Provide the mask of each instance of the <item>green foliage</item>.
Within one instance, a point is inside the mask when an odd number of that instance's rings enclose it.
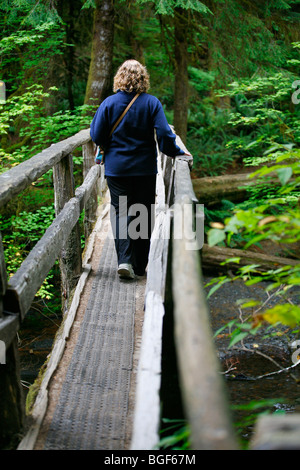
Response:
[[[194,172],[198,177],[219,175],[225,172],[236,159],[235,151],[231,148],[225,148],[225,142],[230,139],[228,120],[228,113],[223,110],[214,108],[211,98],[204,98],[200,101],[196,101],[190,105],[190,111],[188,117],[188,128],[187,145],[194,158]],[[195,78],[191,83],[193,87],[197,86]]]
[[[10,168],[23,162],[52,144],[70,136],[90,125],[91,114],[97,107],[77,106],[72,110],[65,108],[61,91],[55,86],[48,86],[53,82],[53,69],[57,62],[56,83],[61,86],[63,70],[57,59],[65,53],[66,47],[73,47],[67,43],[65,28],[57,14],[56,10],[44,2],[39,3],[34,0],[27,2],[16,0],[12,2],[2,2],[0,9],[3,14],[0,19],[2,30],[0,34],[0,77],[5,81],[7,90],[7,101],[0,104],[0,172],[6,171]],[[35,244],[41,237],[54,218],[52,176],[52,171],[49,172],[33,184],[31,188],[2,210],[0,220],[7,270],[10,277],[14,274]],[[57,270],[55,265],[37,294],[40,299],[48,300],[54,297],[54,285],[57,281]],[[82,159],[75,154],[73,159],[75,164],[75,174],[82,171]]]
[[[286,145],[275,145],[269,150],[275,160],[273,165],[263,165],[249,176],[258,176],[260,180],[265,182],[266,192],[262,195],[258,185],[251,189],[252,199],[235,208],[232,215],[224,218],[223,228],[213,228],[208,231],[208,243],[212,245],[221,244],[234,245],[236,240],[243,240],[242,248],[248,249],[265,241],[286,245],[299,244],[300,240],[300,214],[298,205],[300,176],[300,150]],[[231,328],[229,348],[240,342],[250,335],[255,335],[260,328],[267,324],[274,326],[286,326],[290,328],[299,328],[300,322],[300,310],[298,306],[286,301],[285,297],[291,288],[300,284],[300,261],[299,264],[265,271],[258,269],[259,265],[250,265],[238,268],[234,279],[241,279],[249,286],[263,281],[268,283],[267,292],[277,288],[278,301],[282,296],[286,303],[280,303],[274,307],[262,309],[263,305],[254,298],[240,303],[239,308],[249,308],[258,307],[256,311],[248,316],[248,320],[242,323],[236,320],[225,326]],[[227,275],[213,280],[210,284],[211,288],[209,296],[225,283],[232,281]],[[276,173],[279,183],[278,190],[268,190],[268,183],[266,179],[269,175]],[[237,258],[226,261],[235,262],[238,266],[241,259]],[[299,253],[294,251],[293,255],[299,259]],[[273,138],[278,137],[273,128]]]
[[[230,97],[234,109],[229,114],[228,125],[232,127],[234,137],[227,141],[227,148],[232,150],[242,158],[247,165],[260,166],[251,176],[259,177],[258,184],[248,189],[249,197],[244,203],[237,205],[231,216],[225,218],[223,229],[214,228],[208,231],[208,243],[212,245],[220,243],[233,246],[243,240],[243,247],[246,249],[265,240],[280,243],[290,244],[299,242],[299,209],[297,205],[299,196],[300,168],[300,129],[299,124],[300,108],[292,105],[292,85],[296,77],[295,73],[287,69],[274,74],[268,74],[234,82],[230,85],[229,90],[219,93],[219,97]],[[268,177],[275,173],[278,178],[278,186],[274,187],[268,181]],[[294,44],[294,49],[290,51],[290,57],[298,48],[298,44]]]
[[[162,437],[161,438],[157,446],[160,449],[186,450],[190,449],[190,428],[188,424],[185,420],[181,419],[171,419],[163,418],[162,421],[165,425],[164,429],[160,431]]]
[[[30,121],[40,115],[45,111],[45,100],[50,97],[50,93],[44,91],[42,85],[36,84],[26,88],[26,91],[21,95],[9,97],[6,102],[0,105],[0,134],[4,135],[15,130],[13,126],[16,119],[19,118],[22,123]],[[56,89],[51,87],[50,91]]]
[[[65,46],[64,41],[64,33],[61,27],[53,23],[44,23],[30,28],[19,29],[8,36],[3,37],[0,41],[0,72],[9,89],[10,93],[25,85],[29,86],[42,80],[48,72],[53,57],[61,55]]]
[[[52,2],[41,2],[34,0],[2,0],[0,8],[3,13],[3,19],[6,25],[10,25],[21,24],[25,26],[36,26],[37,24],[48,23],[53,23],[60,22],[60,18]]]
[[[284,401],[280,398],[270,399],[253,400],[247,403],[237,404],[230,405],[233,412],[237,412],[242,415],[239,420],[234,422],[235,428],[243,449],[247,450],[249,443],[243,437],[244,434],[249,434],[249,430],[253,429],[254,426],[258,419],[264,415],[268,415],[272,414],[274,415],[281,414],[285,413],[285,411],[278,409],[278,405]]]
[[[0,168],[0,172],[6,171],[9,167],[14,166],[29,158],[54,143],[64,139],[73,135],[80,130],[89,126],[91,118],[89,113],[97,107],[85,105],[76,107],[74,110],[58,111],[49,116],[46,111],[46,102],[57,89],[53,87],[46,91],[44,90],[42,85],[35,84],[27,88],[23,94],[9,97],[5,104],[0,104],[0,136],[6,136],[11,139],[17,135],[21,139],[19,143],[9,145],[10,140],[6,139],[6,147],[0,149],[1,164]],[[30,145],[22,145],[23,142],[30,143]]]
[[[143,4],[151,2],[155,6],[155,10],[156,14],[163,15],[167,15],[174,16],[175,9],[184,9],[206,14],[210,11],[208,7],[204,3],[197,0],[137,0],[139,4]]]
[[[275,242],[290,243],[297,243],[300,239],[300,216],[297,204],[298,194],[293,193],[300,183],[300,150],[284,154],[276,159],[278,164],[271,166],[264,166],[252,174],[252,176],[256,175],[263,177],[273,172],[277,172],[279,181],[282,185],[275,198],[263,201],[258,205],[249,209],[236,209],[234,215],[225,220],[225,224],[224,229],[215,229],[208,233],[209,243],[212,245],[218,244],[218,239],[226,240],[229,245],[232,237],[242,231],[247,236],[251,237],[245,247],[246,249],[252,245],[262,240],[271,240]],[[272,214],[272,210],[275,206],[277,215]],[[282,162],[290,159],[291,163],[284,163]],[[292,199],[287,199],[288,195],[292,195]],[[294,179],[290,181],[292,174]],[[216,231],[220,232],[218,235]]]
[[[30,251],[43,234],[47,228],[52,222],[54,218],[54,206],[42,207],[34,212],[23,211],[17,216],[13,216],[9,218],[0,215],[0,222],[6,266],[9,277],[13,275],[21,265]],[[53,269],[47,277],[38,292],[37,296],[48,300],[54,296],[50,281],[53,276]]]
[[[252,337],[255,342],[258,332],[265,339],[269,337],[276,337],[285,335],[289,343],[291,336],[299,333],[300,319],[300,308],[296,305],[289,303],[280,303],[270,308],[264,308],[263,302],[253,299],[239,299],[237,306],[239,309],[239,319],[235,318],[217,330],[214,335],[216,337],[228,330],[229,339],[228,348],[231,348],[240,343],[243,345],[246,338]],[[275,293],[279,301],[281,296],[287,294],[287,288],[282,291],[279,290]],[[220,287],[220,282],[216,278],[213,282],[217,282],[216,287]],[[242,315],[246,315],[245,319],[241,321]],[[261,280],[264,280],[263,275]]]
[[[21,212],[19,216],[14,217],[11,221],[11,225],[14,235],[15,236],[24,239],[26,238],[28,242],[36,242],[40,239],[44,232],[47,227],[51,224],[54,219],[54,209],[53,205],[48,207],[42,207],[39,209],[37,209],[35,213],[31,212]]]
[[[217,213],[206,208],[206,220],[224,222],[224,229],[208,229],[208,243],[249,248],[265,241],[291,244],[300,241],[300,219],[297,205],[299,180],[300,108],[291,102],[292,85],[299,77],[299,42],[290,45],[289,40],[293,33],[294,21],[300,17],[291,9],[294,0],[272,0],[264,2],[177,0],[116,1],[114,68],[129,57],[135,57],[146,64],[151,76],[151,92],[162,100],[168,119],[172,123],[174,54],[173,20],[175,12],[186,18],[186,33],[188,40],[188,69],[190,98],[187,147],[195,157],[194,175],[199,176],[222,174],[236,163],[263,167],[257,172],[263,182],[249,189],[247,201],[237,206],[224,200]],[[86,0],[57,4],[64,21],[59,17],[53,1],[21,0],[2,0],[0,7],[0,78],[7,84],[8,100],[0,106],[0,173],[17,165],[52,144],[72,135],[90,124],[92,110],[82,105],[89,63],[91,40],[92,9],[96,6],[95,0]],[[54,218],[54,207],[46,204],[53,201],[51,171],[17,200],[15,212],[10,207],[0,219],[6,261],[9,276],[15,272]],[[246,321],[235,320],[229,324],[231,347],[258,332],[264,323],[273,328],[283,324],[296,329],[300,319],[298,306],[288,303],[263,311],[256,299],[241,299],[238,309],[260,309],[255,318],[250,312]],[[267,280],[271,289],[277,289],[279,297],[300,283],[299,265],[261,272],[256,265],[241,267],[234,279],[243,279],[247,286]],[[186,422],[169,423],[168,436],[161,439],[160,448],[189,449],[190,431]],[[52,270],[38,293],[39,297],[47,300],[53,296],[56,273]],[[225,283],[232,282],[229,277],[223,276],[212,281],[209,296]],[[266,180],[272,170],[278,176],[279,188],[272,188]],[[81,158],[75,155],[76,170],[81,167]],[[251,403],[250,408],[255,411],[258,405]],[[73,14],[65,12],[72,5]],[[230,262],[240,263],[238,257]]]
[[[271,324],[275,324],[280,323],[289,327],[293,328],[300,324],[300,307],[294,305],[287,304],[283,305],[276,305],[275,307],[268,309],[269,310],[263,314],[263,319],[267,321]],[[300,286],[300,276],[296,281]]]
[[[221,174],[237,163],[251,164],[257,158],[272,159],[271,155],[263,155],[272,145],[295,145],[299,140],[299,109],[293,109],[291,102],[292,84],[298,77],[297,61],[299,57],[299,48],[284,41],[285,36],[283,24],[293,21],[289,15],[290,2],[282,2],[280,6],[275,2],[247,4],[242,2],[213,2],[213,22],[209,15],[200,19],[201,25],[193,37],[194,43],[190,46],[191,56],[199,54],[199,61],[195,61],[189,69],[191,93],[188,127],[188,146],[194,156],[194,173],[198,176]],[[209,51],[207,61],[204,52],[207,46]],[[282,17],[282,22],[278,15],[278,9]],[[223,92],[219,91],[222,86]]]
[[[294,267],[286,266],[282,268],[262,272],[257,270],[258,265],[252,265],[241,267],[235,276],[230,278],[226,275],[212,279],[206,286],[211,288],[208,297],[214,294],[220,287],[226,283],[242,279],[247,287],[260,282],[265,282],[270,283],[266,289],[266,300],[259,300],[255,298],[238,299],[236,303],[236,306],[239,313],[237,317],[221,327],[215,332],[214,336],[217,337],[227,331],[229,340],[227,348],[231,348],[239,344],[244,348],[244,340],[251,338],[253,343],[256,339],[258,334],[264,339],[281,336],[285,336],[287,343],[290,343],[292,337],[300,333],[300,308],[289,299],[289,291],[294,286],[300,285],[299,265]],[[277,302],[276,306],[268,307],[268,302],[271,298]],[[239,263],[239,258],[227,260],[227,261]]]
[[[43,116],[33,117],[30,121],[29,125],[23,128],[20,133],[20,136],[30,136],[33,145],[30,151],[36,153],[47,147],[53,143],[58,142],[77,133],[81,129],[85,129],[90,126],[91,118],[90,111],[93,110],[95,111],[96,107],[88,105],[77,106],[74,110],[57,111],[50,116]]]
[[[235,152],[243,157],[246,164],[257,164],[274,160],[280,154],[289,151],[300,144],[300,127],[299,122],[300,110],[292,105],[292,85],[297,77],[294,73],[286,70],[272,75],[260,76],[240,82],[236,81],[230,84],[230,90],[218,93],[219,97],[230,96],[234,104],[234,110],[230,113],[228,122],[235,130],[235,137],[226,143],[227,148],[233,148]]]
[[[207,71],[190,66],[188,70],[190,85],[193,86],[198,93],[207,92],[211,89],[211,85],[212,86],[215,79],[215,72],[213,71]]]
[[[93,7],[91,8],[96,8],[96,4],[95,0],[85,0],[84,5],[83,3],[82,9],[87,9]]]

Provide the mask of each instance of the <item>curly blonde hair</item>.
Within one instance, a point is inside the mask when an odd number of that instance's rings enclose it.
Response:
[[[120,66],[114,78],[113,92],[120,90],[130,92],[135,91],[139,93],[147,92],[150,87],[150,79],[146,67],[141,64],[135,60],[127,60]]]

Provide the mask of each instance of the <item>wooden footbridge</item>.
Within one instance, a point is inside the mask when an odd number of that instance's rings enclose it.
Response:
[[[4,205],[53,167],[56,218],[15,274],[7,281],[2,242],[0,238],[0,344],[1,348],[0,385],[0,438],[4,446],[17,435],[18,449],[58,449],[153,450],[158,445],[161,416],[164,410],[161,395],[162,382],[166,382],[163,337],[174,338],[176,356],[171,357],[171,364],[177,364],[179,381],[180,398],[191,432],[191,449],[237,449],[212,336],[202,282],[198,228],[203,221],[192,187],[188,163],[159,154],[158,164],[156,216],[146,279],[120,280],[116,273],[116,261],[109,220],[109,201],[101,166],[94,165],[94,150],[88,128],[67,139],[54,145],[0,176],[0,206]],[[37,292],[57,258],[60,262],[64,299],[63,322],[56,336],[52,352],[39,377],[36,396],[30,415],[25,416],[18,362],[17,334]],[[74,189],[72,153],[80,146],[83,152],[84,180],[79,188]],[[79,217],[83,210],[86,244],[83,254],[80,247]],[[102,201],[98,206],[99,193]]]

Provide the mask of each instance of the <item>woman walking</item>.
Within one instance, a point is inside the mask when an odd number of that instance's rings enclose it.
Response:
[[[156,190],[157,156],[155,133],[159,149],[170,157],[186,154],[175,143],[176,138],[169,126],[160,101],[155,97],[147,93],[150,86],[149,76],[145,67],[135,60],[128,60],[121,65],[114,78],[114,95],[108,97],[100,105],[91,124],[90,130],[92,139],[104,152],[105,162],[105,174],[111,198],[111,203],[115,218],[112,222],[118,261],[118,272],[121,277],[132,279],[137,275],[144,275],[148,260]],[[130,229],[136,208],[141,210],[141,226],[139,232]]]

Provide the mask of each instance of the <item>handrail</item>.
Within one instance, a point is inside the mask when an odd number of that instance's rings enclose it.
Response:
[[[209,325],[209,315],[203,287],[197,233],[195,226],[203,215],[197,211],[198,202],[193,190],[188,163],[177,159],[173,160],[159,152],[158,197],[157,211],[150,250],[145,298],[145,313],[140,361],[137,382],[132,449],[151,449],[158,444],[160,413],[161,361],[163,324],[166,290],[172,291],[172,301],[174,306],[175,340],[184,408],[191,428],[191,440],[193,449],[237,449],[228,413],[228,407]],[[0,206],[9,201],[54,166],[57,179],[55,183],[56,199],[56,218],[12,277],[7,283],[2,243],[0,234],[0,339],[8,346],[13,345],[14,339],[38,289],[61,252],[69,241],[82,211],[94,196],[94,189],[101,172],[100,166],[93,165],[93,151],[89,128],[49,148],[0,176]],[[83,144],[86,161],[84,182],[75,191],[72,185],[72,170],[70,153]],[[6,424],[0,411],[0,434]],[[8,381],[6,389],[8,395],[11,388]],[[13,392],[10,397],[12,403],[16,399]],[[171,267],[171,278],[167,273]]]
[[[66,139],[49,147],[26,161],[0,175],[0,208],[52,168],[54,176],[54,189],[56,216],[54,220],[28,255],[14,275],[8,280],[5,266],[2,239],[0,235],[0,345],[5,344],[6,351],[7,367],[1,369],[0,380],[1,384],[0,435],[0,440],[19,432],[24,420],[16,343],[16,335],[27,312],[38,290],[58,257],[61,258],[61,270],[64,284],[70,297],[75,282],[79,279],[78,271],[82,272],[82,259],[78,221],[82,210],[86,209],[86,236],[91,229],[91,223],[96,220],[97,192],[96,185],[101,173],[100,167],[94,164],[94,154],[89,129],[85,129]],[[73,165],[71,153],[79,146],[83,146],[84,168],[84,182],[75,191],[73,175]],[[69,259],[77,259],[76,271],[68,266],[64,274],[64,263]],[[61,254],[63,249],[67,253],[62,261]],[[90,203],[91,199],[95,199],[96,205]],[[5,412],[5,408],[12,410],[9,414]]]
[[[193,207],[196,198],[193,192],[188,163],[178,160],[176,164],[174,187],[174,229],[172,259],[172,283],[174,310],[175,340],[182,397],[186,415],[191,431],[191,444],[193,449],[202,450],[231,450],[237,448],[230,418],[228,412],[229,408],[226,398],[226,394],[213,341],[213,337],[210,326],[210,317],[203,284],[200,254],[199,250],[201,246],[196,238],[197,232],[194,228],[195,222],[195,211]]]
[[[70,137],[60,142],[53,144],[49,147],[31,158],[23,162],[4,173],[0,174],[0,208],[7,203],[44,174],[77,148],[82,145],[88,143],[91,139],[89,129],[85,129]]]
[[[75,193],[75,197],[69,200],[42,237],[37,243],[18,270],[9,281],[6,294],[4,298],[4,309],[6,309],[11,313],[20,313],[22,320],[30,307],[33,299],[45,278],[57,259],[71,232],[77,222],[84,207],[84,203],[88,198],[100,174],[100,167],[95,165],[90,171],[84,181],[83,185],[78,188]]]
[[[156,204],[156,215],[154,227],[151,239],[144,303],[144,316],[140,358],[138,367],[133,429],[131,443],[131,449],[136,450],[152,449],[157,445],[159,437],[160,417],[161,358],[162,348],[163,320],[165,312],[164,306],[169,248],[171,221],[171,213],[168,203],[170,194],[168,189],[172,184],[172,160],[158,151],[157,199]]]
[[[74,197],[70,199],[45,232],[14,275],[10,279],[6,287],[6,292],[4,296],[4,314],[20,314],[22,320],[27,312],[35,295],[60,253],[87,202],[100,175],[100,166],[94,165],[89,171],[80,187],[76,189]],[[53,165],[57,164],[79,146],[88,143],[91,139],[88,128],[67,139],[51,146],[47,149],[8,171],[0,175],[0,206],[27,187],[50,169]],[[3,338],[3,325],[0,321],[0,339]],[[6,346],[10,344],[9,338],[5,337]]]
[[[161,384],[161,357],[163,336],[162,332],[166,305],[165,293],[166,289],[172,292],[172,299],[175,330],[174,335],[183,405],[191,430],[191,444],[193,449],[233,449],[237,448],[228,412],[229,408],[219,369],[219,365],[210,329],[209,316],[202,279],[199,250],[204,242],[194,226],[203,224],[203,206],[199,205],[193,190],[188,163],[177,158],[173,160],[159,153],[158,196],[158,214],[153,232],[149,259],[145,301],[145,313],[140,358],[137,376],[136,403],[135,407],[131,450],[155,449],[159,443],[159,431],[161,415],[160,390]],[[170,266],[172,279],[166,274]],[[185,148],[178,136],[179,147]]]

